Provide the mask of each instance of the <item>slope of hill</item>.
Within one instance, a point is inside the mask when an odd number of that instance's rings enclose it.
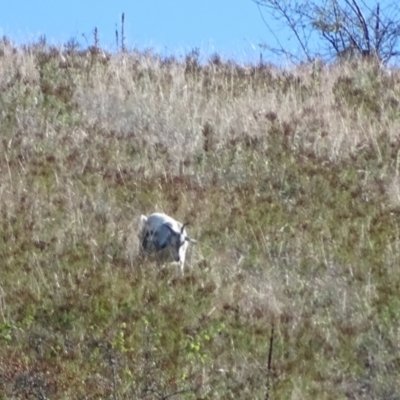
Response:
[[[17,398],[48,399],[154,399],[158,398],[191,399],[264,399],[269,388],[270,398],[367,399],[396,399],[400,390],[398,372],[400,365],[400,228],[400,73],[396,70],[383,71],[373,64],[358,62],[339,65],[304,65],[283,71],[269,65],[241,66],[215,58],[201,66],[194,52],[181,61],[136,52],[108,55],[93,48],[89,51],[62,51],[40,44],[17,48],[4,40],[0,45],[0,211],[0,399]],[[137,257],[139,214],[160,210],[189,223],[188,231],[199,243],[190,249],[184,278],[174,264],[161,268]],[[271,370],[267,368],[272,327],[274,327]]]

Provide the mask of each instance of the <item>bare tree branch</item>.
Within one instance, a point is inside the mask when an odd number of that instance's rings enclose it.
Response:
[[[347,57],[372,57],[386,63],[399,56],[400,48],[400,10],[396,1],[376,1],[372,5],[364,0],[316,0],[309,2],[302,2],[298,0],[252,0],[258,7],[263,20],[279,47],[270,46],[264,47],[276,54],[284,54],[296,59],[302,58],[309,62],[317,57],[324,59]],[[286,50],[262,12],[262,8],[266,9],[273,19],[281,24],[292,33],[303,56],[297,57],[290,51]],[[321,45],[325,47],[327,53],[321,54]],[[319,40],[314,40],[317,34]]]

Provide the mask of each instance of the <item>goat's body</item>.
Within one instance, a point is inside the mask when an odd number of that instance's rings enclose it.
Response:
[[[146,256],[153,255],[159,261],[168,261],[172,260],[180,264],[182,275],[184,271],[184,265],[187,248],[189,242],[196,242],[188,237],[184,225],[166,214],[158,213],[154,213],[147,217],[142,215],[141,220],[142,227],[140,235],[141,246],[140,251],[141,255]]]

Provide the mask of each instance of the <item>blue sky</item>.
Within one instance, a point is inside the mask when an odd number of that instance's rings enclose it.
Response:
[[[103,1],[87,0],[52,1],[44,0],[17,0],[3,2],[0,14],[0,35],[5,35],[17,43],[27,43],[35,41],[40,35],[46,35],[48,42],[54,44],[65,42],[72,37],[76,37],[81,44],[86,46],[86,41],[82,34],[88,38],[89,44],[92,44],[94,27],[98,28],[101,46],[109,50],[116,50],[115,34],[116,24],[120,25],[121,14],[125,11],[125,28],[126,44],[129,49],[134,47],[142,49],[150,47],[159,52],[170,54],[185,54],[194,48],[199,48],[202,56],[206,57],[216,52],[225,58],[233,58],[242,62],[258,60],[260,55],[259,43],[268,41],[270,35],[259,13],[257,6],[250,0],[124,0]]]

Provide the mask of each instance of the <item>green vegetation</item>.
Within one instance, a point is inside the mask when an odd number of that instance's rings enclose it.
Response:
[[[215,57],[202,66],[195,51],[182,61],[136,52],[107,55],[97,49],[60,51],[43,43],[17,48],[5,40],[0,43],[0,236],[0,399],[217,399],[265,399],[270,378],[270,399],[397,399],[400,392],[400,271],[400,75],[396,69],[381,71],[374,63],[357,62],[326,66],[310,64],[284,71],[268,65],[240,66]],[[190,248],[184,278],[176,265],[159,266],[137,257],[139,215],[159,210],[191,224],[187,231],[200,243]],[[275,328],[271,371],[267,369],[271,328]]]

